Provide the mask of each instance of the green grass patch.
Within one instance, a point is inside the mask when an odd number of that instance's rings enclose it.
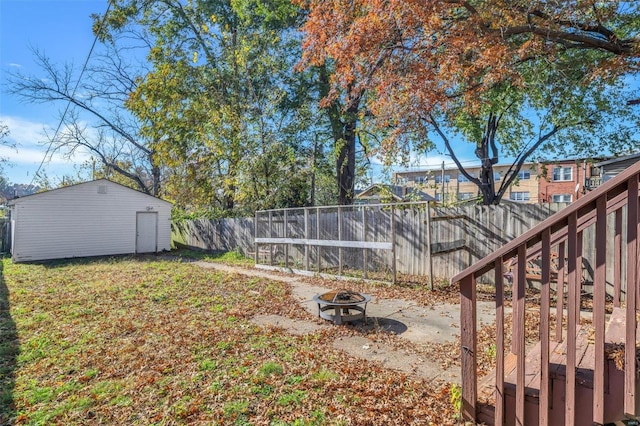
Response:
[[[279,376],[283,374],[284,370],[282,366],[282,365],[279,364],[274,362],[267,362],[260,367],[259,372],[262,376],[266,376],[277,375]]]
[[[182,249],[172,251],[172,253],[182,258],[202,260],[207,262],[222,263],[231,265],[246,266],[253,266],[254,262],[254,259],[249,257],[244,256],[240,250],[224,251],[218,251],[214,252]]]

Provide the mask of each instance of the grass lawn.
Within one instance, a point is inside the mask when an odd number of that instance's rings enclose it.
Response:
[[[313,317],[298,309],[286,284],[236,275],[225,275],[177,261],[123,257],[36,264],[15,264],[4,258],[0,291],[0,424],[62,425],[107,424],[140,424],[321,425],[454,424],[449,385],[424,382],[333,350],[327,340],[337,327],[306,336],[291,335],[279,329],[259,327],[248,321],[253,314],[279,314],[301,319]]]

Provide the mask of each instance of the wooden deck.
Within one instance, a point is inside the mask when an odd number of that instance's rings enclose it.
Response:
[[[576,372],[577,398],[588,406],[593,404],[595,361],[594,329],[589,326],[580,326],[576,333]],[[567,366],[567,340],[560,342],[550,342],[549,370],[552,392],[550,400],[549,424],[563,424],[565,415],[564,394],[566,388]],[[539,406],[541,375],[541,345],[539,341],[527,354],[525,362],[525,424],[539,424]],[[613,359],[607,359],[605,366],[605,423],[612,423],[624,417],[623,401],[624,383],[624,371],[617,368]],[[494,397],[496,378],[494,369],[478,383],[479,421],[489,425],[494,425],[495,401]],[[517,376],[517,356],[509,352],[504,359],[504,378],[505,411],[508,418],[514,418],[513,408],[515,403]],[[624,309],[616,307],[610,317],[606,332],[605,347],[610,350],[624,343],[626,330]],[[577,412],[576,424],[592,424],[591,410]],[[506,425],[516,424],[507,420]],[[640,342],[640,329],[637,335]]]
[[[461,314],[462,416],[464,420],[483,421],[493,424],[518,424],[563,425],[602,424],[637,416],[640,410],[637,371],[637,315],[640,305],[640,161],[620,174],[452,278],[451,282],[460,286]],[[478,333],[476,287],[479,280],[495,284],[495,346],[496,350],[495,375],[478,383]],[[526,341],[525,311],[539,308],[540,320],[537,342]],[[526,284],[534,278],[539,281],[540,297],[536,301],[526,299]],[[582,294],[586,291],[593,296],[588,320],[581,319]],[[584,236],[592,234],[595,252],[585,268]],[[512,315],[505,317],[505,283],[508,279],[511,290]],[[618,345],[618,359],[621,370],[616,368],[608,352],[614,344]],[[617,310],[607,324],[607,298],[612,299]],[[487,391],[493,395],[494,410],[483,406]],[[511,330],[511,345],[507,349],[504,335]],[[505,277],[505,265],[514,265],[513,273]],[[554,315],[556,319],[555,330],[551,330],[550,319]]]

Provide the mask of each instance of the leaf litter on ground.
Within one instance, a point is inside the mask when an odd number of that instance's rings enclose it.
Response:
[[[234,274],[224,274],[169,259],[120,257],[107,259],[76,260],[42,264],[14,264],[6,258],[3,263],[4,292],[0,292],[9,309],[3,323],[14,323],[13,343],[19,345],[19,351],[3,351],[2,367],[0,423],[31,424],[192,424],[319,425],[455,424],[455,410],[450,401],[450,383],[428,382],[340,352],[326,343],[338,334],[355,331],[337,327],[307,335],[293,335],[274,327],[258,327],[248,320],[255,314],[276,314],[295,319],[314,320],[313,316],[299,309],[288,286],[284,283]],[[383,339],[403,345],[398,337],[378,332],[370,338]],[[453,345],[442,353],[451,359]],[[417,345],[406,350],[423,351]],[[441,348],[433,347],[430,352],[438,353]]]

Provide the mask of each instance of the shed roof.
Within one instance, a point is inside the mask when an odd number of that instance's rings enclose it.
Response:
[[[104,183],[118,186],[137,193],[143,196],[149,197],[155,200],[163,202],[172,205],[172,203],[170,202],[143,192],[118,183],[103,178],[85,182],[79,183],[54,189],[33,194],[13,199],[8,202],[8,205],[11,206],[20,203],[24,201],[28,201],[32,199],[50,195],[57,192],[62,192],[80,186],[98,183]]]

